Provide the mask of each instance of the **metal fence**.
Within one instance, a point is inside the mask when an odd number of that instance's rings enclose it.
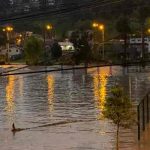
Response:
[[[144,132],[150,121],[150,93],[148,93],[139,104],[137,108],[138,124],[138,140],[142,139],[141,138],[142,133]]]

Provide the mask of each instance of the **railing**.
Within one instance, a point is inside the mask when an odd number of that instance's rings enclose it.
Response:
[[[138,140],[142,139],[141,138],[142,133],[144,132],[150,121],[150,99],[149,97],[150,93],[148,93],[139,104],[137,108],[138,123]]]

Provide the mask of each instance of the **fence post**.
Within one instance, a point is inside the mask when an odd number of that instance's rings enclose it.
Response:
[[[144,100],[145,102],[145,98],[144,97],[143,104],[143,131],[145,131],[145,105]]]
[[[147,123],[149,123],[149,93],[147,96]]]
[[[137,117],[138,121],[138,140],[140,140],[141,133],[140,135],[141,132],[139,131],[141,130],[140,127],[140,104],[137,108],[138,118]]]

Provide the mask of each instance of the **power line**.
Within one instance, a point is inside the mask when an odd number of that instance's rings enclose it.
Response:
[[[33,18],[42,16],[50,14],[51,15],[60,15],[66,13],[77,11],[84,9],[89,9],[102,7],[112,4],[116,4],[121,2],[125,0],[116,0],[112,2],[113,1],[107,0],[106,0],[99,2],[96,0],[95,2],[87,3],[89,4],[84,4],[77,6],[73,5],[69,8],[63,6],[59,8],[61,9],[59,9],[57,8],[53,10],[41,12],[30,14],[23,15],[14,17],[10,17],[6,19],[2,19],[1,17],[0,22],[5,22],[18,20],[22,19]]]

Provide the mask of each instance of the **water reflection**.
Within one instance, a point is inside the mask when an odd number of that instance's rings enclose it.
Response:
[[[99,120],[102,116],[102,113],[100,113],[104,110],[104,106],[106,98],[107,92],[106,87],[108,80],[108,76],[110,72],[109,73],[110,69],[109,71],[106,67],[105,69],[98,70],[98,72],[94,77],[94,94],[96,102],[96,107],[98,108],[99,112],[98,118]]]
[[[8,82],[6,86],[6,104],[7,104],[5,108],[6,111],[12,113],[14,110],[14,89],[15,85],[14,87],[15,83],[15,76],[8,76]]]
[[[3,109],[0,109],[0,146],[2,150],[15,149],[20,149],[24,150],[28,149],[45,150],[54,149],[52,150],[83,149],[90,149],[112,150],[113,148],[115,138],[114,127],[108,120],[97,120],[97,118],[101,117],[101,112],[104,108],[104,104],[110,88],[117,82],[126,87],[127,94],[131,88],[132,90],[132,98],[135,92],[137,93],[137,97],[141,100],[141,94],[148,89],[150,86],[149,74],[131,74],[130,83],[132,86],[129,87],[129,76],[122,75],[122,68],[114,67],[111,68],[107,67],[105,68],[100,68],[97,72],[96,69],[98,68],[88,69],[87,74],[85,74],[84,70],[77,70],[73,75],[72,71],[68,71],[60,73],[29,75],[24,75],[5,77],[1,77],[1,82],[0,87],[1,91],[0,106]],[[6,130],[11,127],[12,121],[20,128],[36,127],[53,123],[57,123],[67,120],[71,121],[74,120],[79,120],[79,122],[73,122],[73,123],[56,126],[49,126],[41,128],[36,128],[28,131],[24,131],[16,134],[16,136],[12,138],[10,130]],[[132,135],[130,133],[125,135],[121,140],[125,138],[130,139]],[[121,134],[124,136],[125,131]],[[126,147],[126,143],[122,146]],[[112,73],[111,77],[108,76]]]
[[[53,75],[50,75],[50,73],[47,77],[48,91],[48,106],[50,114],[51,116],[52,114],[51,115],[52,112],[54,107],[53,103],[54,97],[54,85],[55,83]]]
[[[24,86],[24,80],[23,76],[20,76],[19,79],[19,95],[21,100],[23,100]]]
[[[14,117],[13,117],[15,109],[14,111],[15,104],[14,101],[14,94],[15,90],[14,92],[15,84],[15,76],[8,76],[8,82],[6,86],[6,105],[5,110],[7,113],[8,120],[9,120],[11,124],[14,120]]]

